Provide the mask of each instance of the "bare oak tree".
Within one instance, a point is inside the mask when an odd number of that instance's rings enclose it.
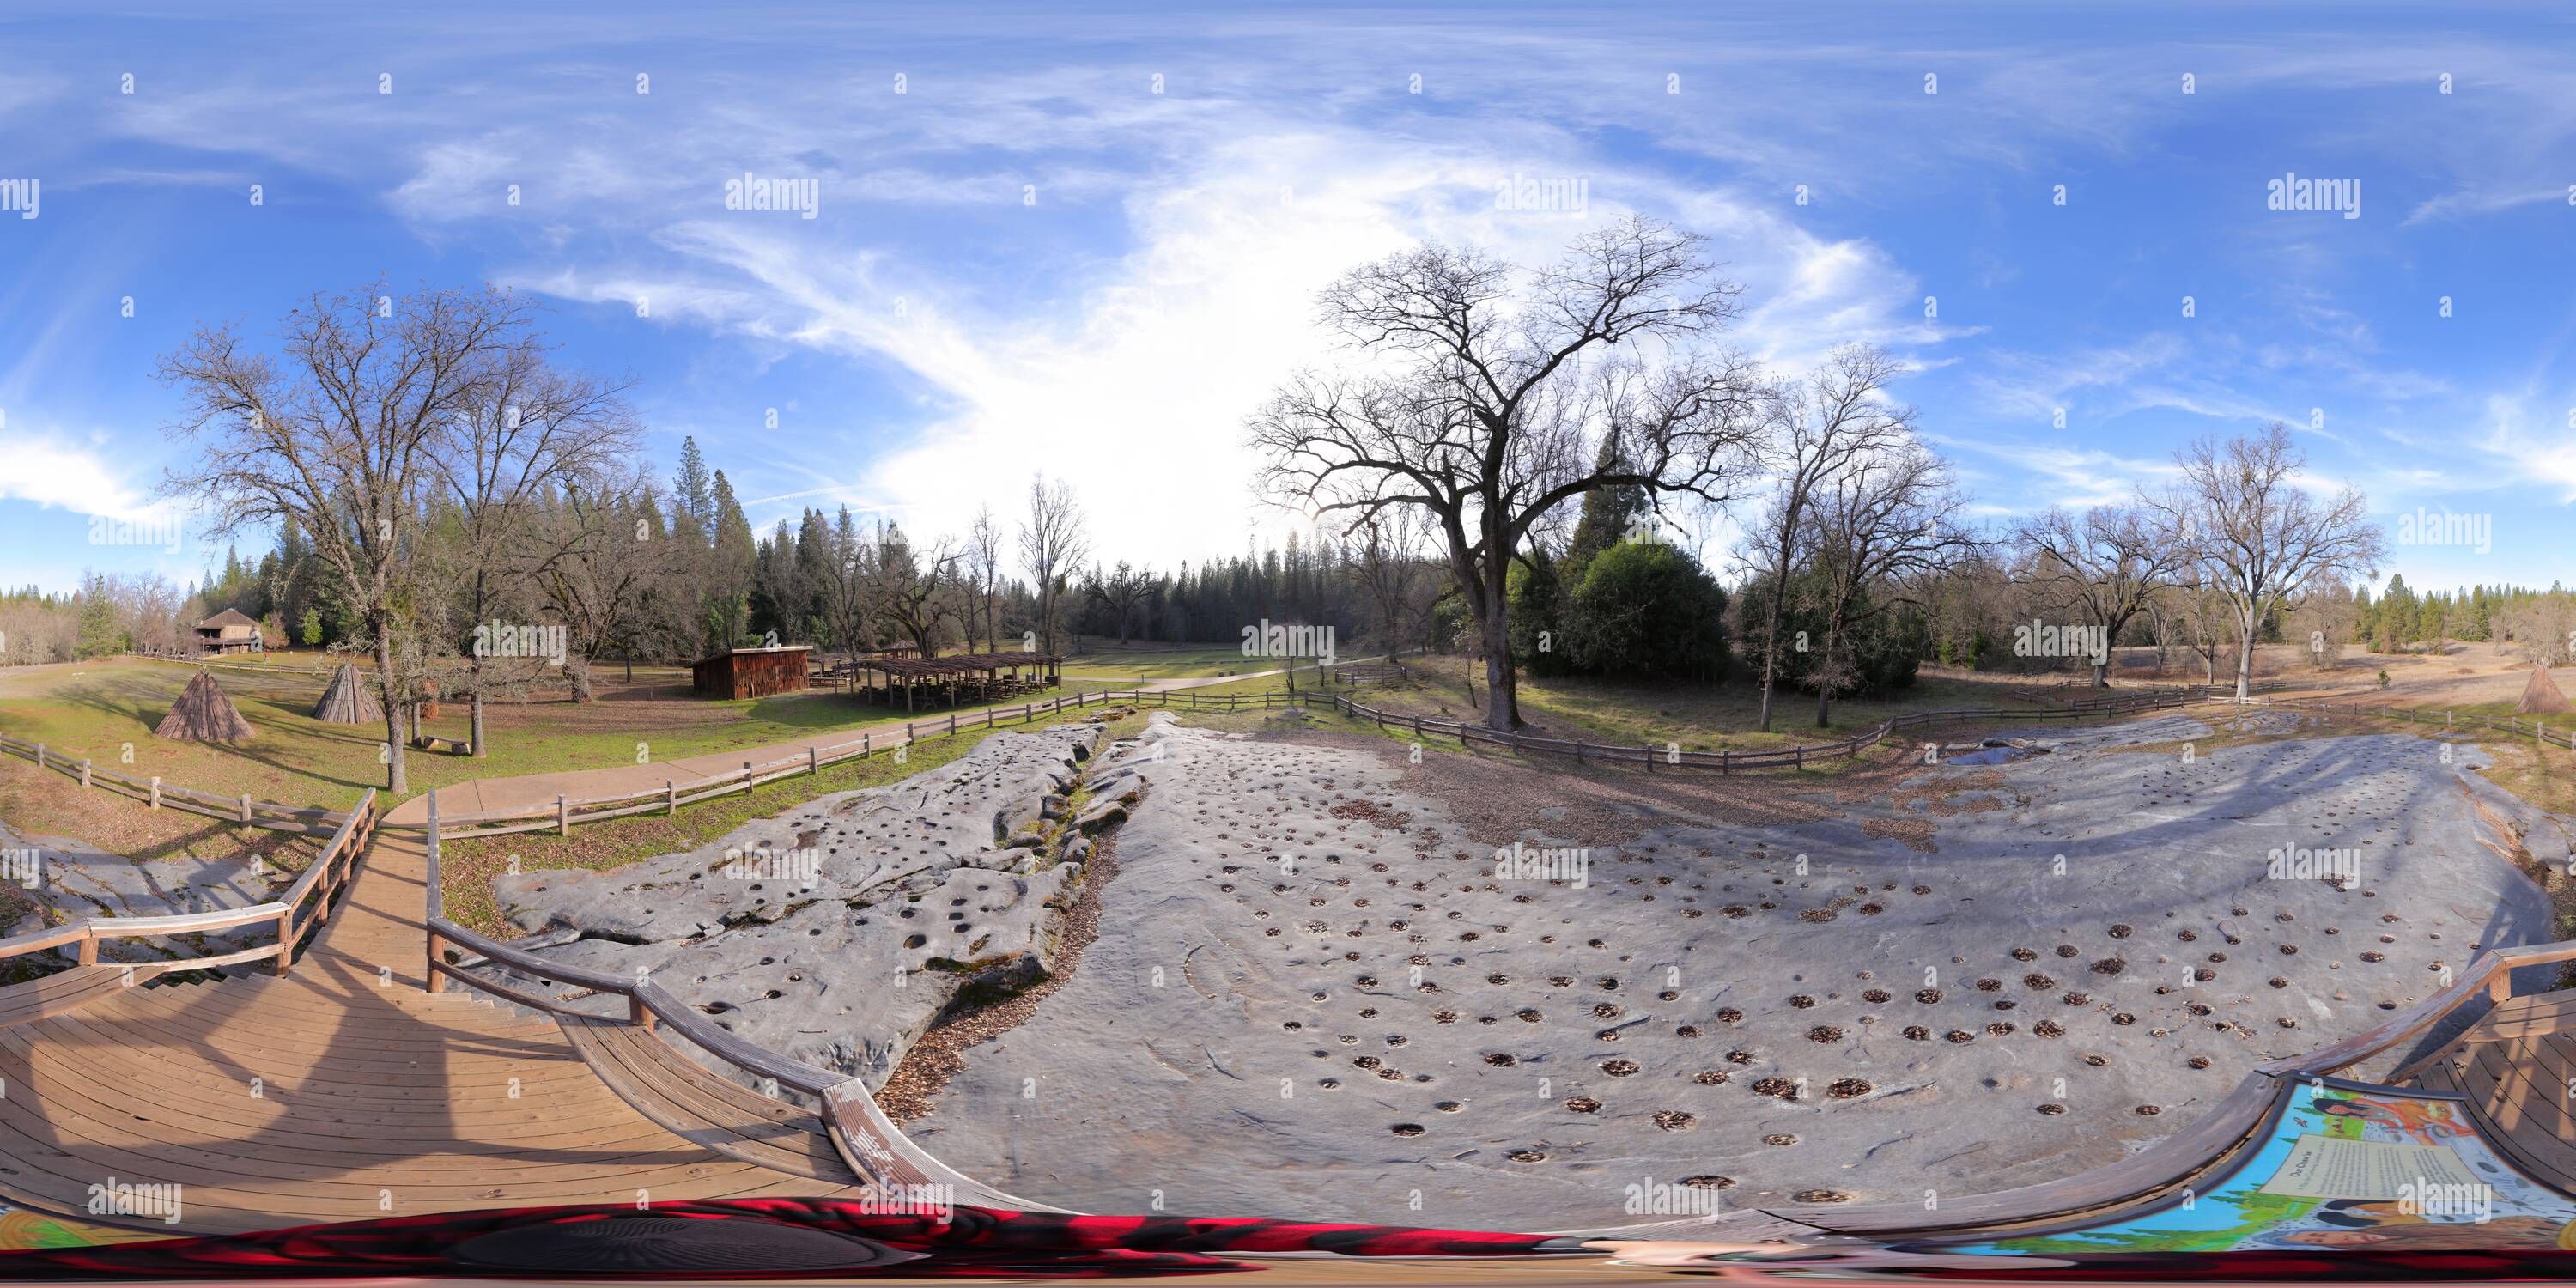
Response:
[[[973,576],[975,594],[979,598],[985,623],[987,651],[998,652],[998,569],[1003,556],[1001,532],[989,506],[981,506],[969,530],[966,551],[966,562]],[[971,620],[967,634],[971,644],[973,634]]]
[[[1400,667],[1404,649],[1420,645],[1429,633],[1429,619],[1440,585],[1437,566],[1429,561],[1424,538],[1424,514],[1416,508],[1386,510],[1359,524],[1353,538],[1345,546],[1343,558],[1371,602],[1379,638],[1391,661]]]
[[[1061,480],[1051,483],[1041,474],[1033,478],[1029,498],[1029,514],[1019,533],[1020,560],[1035,582],[1039,608],[1039,633],[1043,653],[1058,653],[1057,621],[1061,600],[1089,553],[1090,543],[1083,513],[1069,485]]]
[[[2253,648],[2263,624],[2294,597],[2336,578],[2367,579],[2386,558],[2382,532],[2367,521],[2365,497],[2349,485],[2330,500],[2318,500],[2298,478],[2307,463],[2284,425],[2276,421],[2257,436],[2220,442],[2205,438],[2176,453],[2184,481],[2169,493],[2147,499],[2188,539],[2195,565],[2233,613],[2238,662],[2235,697],[2240,703],[2250,696]]]
[[[409,698],[396,675],[396,634],[439,438],[474,402],[479,382],[500,355],[532,345],[529,304],[499,289],[425,291],[397,300],[379,284],[341,294],[314,293],[281,320],[282,355],[254,352],[230,326],[204,327],[158,364],[159,378],[180,392],[184,409],[171,431],[198,452],[199,463],[165,478],[161,493],[197,499],[217,536],[293,520],[305,532],[370,638],[386,716],[387,790],[407,791],[402,715]]]
[[[637,425],[621,399],[626,386],[553,369],[543,351],[530,345],[497,355],[476,383],[476,394],[452,421],[437,457],[448,503],[456,507],[465,581],[456,590],[468,632],[487,623],[513,583],[531,585],[570,549],[547,540],[545,528],[537,523],[539,504],[568,485],[631,455],[637,448]],[[483,649],[470,649],[466,669],[472,755],[488,755],[485,714],[488,660]],[[586,682],[577,696],[588,698]]]
[[[1751,550],[1750,571],[1773,584],[1759,648],[1763,658],[1758,727],[1766,732],[1771,728],[1782,622],[1803,535],[1809,531],[1810,511],[1817,498],[1860,463],[1910,441],[1915,410],[1886,401],[1885,388],[1904,369],[1896,358],[1875,346],[1849,345],[1837,349],[1822,365],[1782,393],[1773,405],[1777,413],[1758,442],[1760,466],[1772,477],[1774,490],[1766,511],[1763,544]]]
[[[894,626],[913,642],[921,659],[935,658],[940,640],[939,621],[953,612],[957,565],[964,557],[949,538],[940,539],[917,551],[898,526],[881,527],[867,574],[868,600],[875,615]]]
[[[2157,591],[2189,563],[2188,548],[2174,524],[2164,514],[2143,506],[2096,506],[2079,519],[2056,507],[2024,525],[2017,536],[2031,556],[2031,582],[2065,611],[2078,613],[2099,632],[2103,655],[2091,661],[2094,687],[2108,687],[2109,653],[2126,624],[2147,608]]]
[[[1519,726],[1507,617],[1509,565],[1552,511],[1596,488],[1625,486],[1725,500],[1759,419],[1762,386],[1749,358],[1689,343],[1731,322],[1740,286],[1715,278],[1695,236],[1634,217],[1579,238],[1561,263],[1527,276],[1477,251],[1426,245],[1350,271],[1320,296],[1322,321],[1363,357],[1351,370],[1295,375],[1248,423],[1250,441],[1264,456],[1261,492],[1285,509],[1344,519],[1344,532],[1394,507],[1417,507],[1434,523],[1452,573],[1478,625],[1487,674],[1486,723],[1499,731]],[[1600,466],[1603,437],[1619,439],[1615,466]]]
[[[666,623],[654,614],[656,595],[670,596],[689,566],[688,540],[665,531],[655,508],[653,484],[643,469],[631,464],[611,464],[565,481],[560,500],[543,508],[536,527],[548,558],[531,573],[541,595],[566,628],[572,682],[578,700],[588,700],[591,678],[590,661],[613,647],[625,658],[630,681],[634,656]],[[694,598],[684,604],[662,604],[665,609],[695,611]]]
[[[1824,626],[1816,712],[1817,728],[1829,726],[1831,697],[1838,687],[1847,687],[1856,668],[1847,657],[1849,630],[1899,602],[1884,592],[1898,580],[1934,572],[1976,546],[1952,521],[1959,504],[1946,463],[1922,444],[1907,439],[1849,463],[1822,487],[1809,505],[1812,549]]]

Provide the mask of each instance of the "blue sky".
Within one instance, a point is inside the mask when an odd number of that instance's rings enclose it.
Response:
[[[146,515],[161,471],[185,464],[152,363],[200,321],[240,320],[263,337],[295,296],[318,287],[502,282],[538,296],[568,363],[632,376],[662,472],[693,433],[763,527],[807,504],[884,510],[925,531],[961,531],[979,503],[1013,519],[1034,468],[1070,478],[1089,503],[1101,553],[1164,565],[1236,550],[1278,522],[1251,507],[1240,419],[1290,369],[1331,359],[1310,299],[1338,271],[1427,236],[1540,263],[1583,227],[1639,210],[1701,232],[1747,291],[1734,342],[1789,372],[1846,339],[1884,343],[1915,364],[1901,388],[1988,518],[2113,499],[2157,478],[2181,442],[2289,421],[2321,486],[2360,485],[2385,523],[2419,510],[2492,516],[2489,547],[2397,545],[2395,569],[2420,586],[2562,578],[2575,525],[2576,16],[2532,7],[1825,4],[1603,10],[1589,6],[751,6],[582,12],[444,5],[421,15],[268,5],[218,22],[199,9],[14,6],[0,25],[0,178],[38,180],[37,218],[0,210],[0,579],[68,589],[86,567],[194,578],[221,548],[89,544],[92,515]],[[2267,209],[2267,182],[2292,175],[2358,181],[2359,215]],[[725,180],[814,179],[816,215],[725,210]],[[1582,179],[1583,211],[1498,209],[1498,183]]]

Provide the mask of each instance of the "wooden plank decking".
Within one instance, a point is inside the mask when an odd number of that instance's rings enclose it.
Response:
[[[423,991],[424,851],[417,832],[381,830],[346,897],[291,974],[188,984],[126,986],[121,966],[73,969],[0,993],[0,1198],[68,1215],[85,1216],[93,1184],[182,1184],[181,1219],[165,1225],[118,1217],[107,1221],[186,1233],[231,1232],[461,1208],[842,1193],[849,1172],[789,1125],[741,1116],[732,1131],[715,1130],[758,1097],[686,1081],[642,1061],[652,1053],[628,1040],[603,1041],[636,1099],[668,1109],[648,1118],[586,1061],[553,1021],[497,1007],[468,994]],[[692,1109],[711,1148],[662,1125]]]
[[[2462,1032],[2450,1047],[2424,1064],[2415,1081],[2427,1089],[2462,1094],[2479,1129],[2513,1164],[2550,1185],[2576,1193],[2576,1103],[2571,1103],[2569,1088],[2576,1088],[2576,989],[2498,999],[2486,1015]]]

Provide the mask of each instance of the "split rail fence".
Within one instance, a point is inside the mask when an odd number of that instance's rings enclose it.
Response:
[[[98,767],[88,758],[75,759],[49,750],[44,743],[26,743],[0,735],[0,752],[34,761],[41,769],[50,769],[77,780],[83,788],[107,790],[147,803],[150,807],[181,810],[237,824],[308,835],[335,833],[348,815],[326,809],[293,807],[257,799],[248,794],[225,796],[167,783],[160,776],[140,777]]]

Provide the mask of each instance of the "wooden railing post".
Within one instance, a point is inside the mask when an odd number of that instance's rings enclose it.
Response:
[[[819,776],[820,768],[820,757],[818,745],[809,744],[808,748],[809,770],[809,776]]]
[[[239,813],[239,821],[244,824],[251,823],[251,795],[246,792],[240,796]]]
[[[440,824],[436,788],[428,792],[428,816],[426,828],[426,845],[429,864],[428,878],[434,885],[440,880],[437,869],[440,840]],[[425,935],[425,965],[423,981],[424,992],[434,993],[440,992],[439,970],[442,962],[444,945],[442,938],[433,927]],[[443,915],[442,899],[432,901],[433,905],[426,910],[430,920]]]
[[[671,779],[666,779],[666,815],[676,814],[676,781]]]
[[[46,768],[46,744],[40,741],[35,746],[35,760],[40,770]]]
[[[162,797],[162,779],[158,776],[154,776],[151,780],[151,790],[149,808],[156,810],[161,807]]]
[[[569,836],[569,808],[567,795],[559,792],[556,803],[556,811],[559,836]]]
[[[76,954],[78,965],[93,966],[97,964],[98,941],[94,932],[85,930],[83,937],[79,942]]]
[[[92,787],[92,761],[86,758],[81,763],[80,785],[84,790]]]
[[[275,962],[274,974],[283,976],[289,973],[294,951],[294,909],[290,907],[280,913],[277,919],[278,927],[279,950]]]

